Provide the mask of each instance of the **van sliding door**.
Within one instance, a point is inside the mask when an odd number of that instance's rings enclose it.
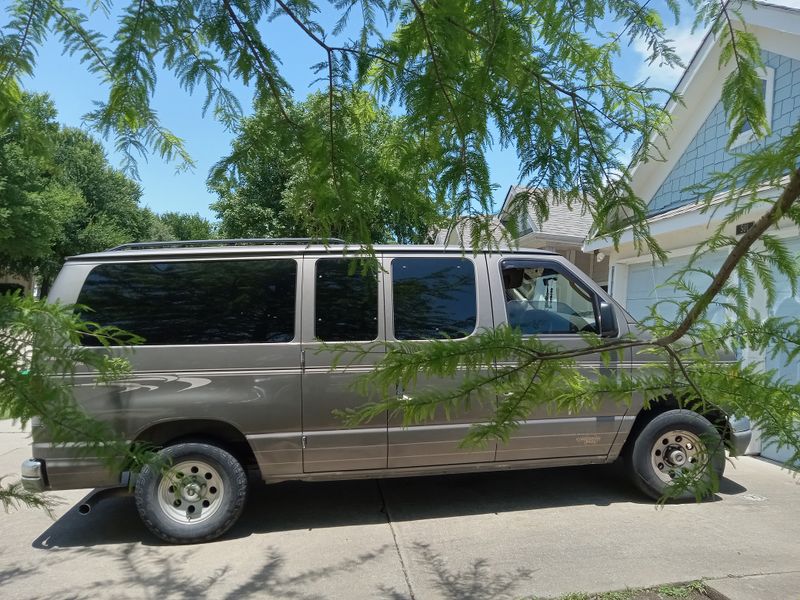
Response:
[[[452,339],[454,344],[493,324],[484,256],[464,257],[455,254],[444,255],[439,251],[427,255],[385,254],[386,273],[387,335],[389,340],[408,341],[422,341],[434,339]],[[390,418],[388,432],[388,466],[394,468],[488,462],[494,461],[496,444],[493,439],[481,448],[464,448],[459,445],[472,425],[487,420],[494,410],[494,399],[473,399],[469,410],[461,408],[447,415],[443,409],[438,409],[431,420],[403,427],[400,415]],[[433,388],[439,391],[455,390],[462,379],[457,376],[453,378],[419,378],[412,389],[397,389],[397,393],[411,398],[421,390]]]

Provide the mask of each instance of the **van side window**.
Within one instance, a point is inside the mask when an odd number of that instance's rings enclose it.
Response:
[[[356,259],[337,258],[329,259],[317,259],[315,278],[315,312],[314,335],[317,340],[334,342],[347,341],[371,341],[376,339],[378,334],[378,274],[373,270],[362,273],[363,261]]]
[[[508,325],[513,328],[519,328],[523,334],[572,334],[598,331],[593,294],[577,283],[572,277],[556,268],[554,264],[511,261],[502,263],[502,271]]]
[[[76,302],[91,308],[81,316],[102,325],[114,325],[142,336],[146,345],[181,345],[269,343],[289,342],[294,339],[297,262],[291,259],[269,259],[263,260],[168,262],[100,264],[90,272]],[[96,346],[97,341],[87,336],[82,343]]]
[[[475,271],[472,261],[464,258],[399,258],[392,261],[392,281],[394,316],[394,338],[400,340],[413,340],[468,337],[475,329],[477,314]]]

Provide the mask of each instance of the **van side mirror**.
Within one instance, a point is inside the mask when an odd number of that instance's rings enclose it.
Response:
[[[614,308],[610,303],[601,300],[599,304],[600,330],[601,337],[617,337],[619,332],[616,319]]]

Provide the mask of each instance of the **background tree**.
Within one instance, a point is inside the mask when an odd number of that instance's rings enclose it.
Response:
[[[0,269],[21,274],[38,274],[45,292],[61,267],[66,256],[107,249],[125,242],[173,238],[175,233],[149,210],[140,206],[141,188],[136,182],[110,165],[102,146],[83,130],[59,126],[53,102],[45,95],[24,94],[17,109],[22,118],[0,136],[0,212],[6,225],[0,233]]]
[[[110,165],[102,146],[87,133],[78,129],[62,127],[56,136],[53,157],[54,177],[60,184],[76,191],[81,199],[80,208],[62,223],[61,231],[46,260],[37,265],[44,286],[55,277],[66,256],[88,252],[99,251],[130,241],[143,241],[161,238],[167,232],[159,231],[157,221],[151,211],[140,207],[141,189],[137,183]]]
[[[302,149],[308,176],[300,190],[314,200],[313,210],[298,214],[308,235],[325,236],[334,231],[351,241],[370,243],[371,217],[362,198],[351,196],[373,173],[355,173],[346,129],[359,114],[349,96],[366,89],[402,116],[402,139],[414,141],[419,159],[433,164],[428,190],[437,203],[443,199],[451,217],[491,213],[492,189],[484,153],[495,144],[516,150],[522,179],[529,187],[556,190],[559,201],[573,203],[603,220],[623,210],[636,218],[637,239],[647,244],[643,205],[630,190],[620,142],[642,138],[636,161],[651,156],[648,134],[666,124],[662,101],[653,101],[653,89],[645,83],[630,84],[614,73],[613,62],[625,45],[638,38],[651,51],[651,58],[667,66],[679,63],[659,12],[645,3],[622,0],[593,0],[579,4],[554,0],[526,0],[499,5],[493,0],[365,1],[357,24],[352,3],[334,4],[334,26],[320,24],[321,7],[305,0],[197,0],[91,3],[87,13],[57,0],[42,4],[35,0],[12,0],[0,47],[0,62],[6,66],[0,85],[0,119],[13,117],[23,75],[34,73],[36,50],[49,35],[57,35],[107,87],[108,95],[86,117],[104,135],[113,136],[128,168],[135,169],[135,155],[149,149],[185,165],[192,164],[182,142],[163,125],[151,107],[159,65],[171,73],[186,90],[205,93],[205,107],[229,126],[238,123],[242,108],[226,82],[236,78],[252,88],[257,107],[271,106]],[[304,122],[291,116],[291,89],[280,71],[280,58],[265,41],[264,30],[277,18],[320,51],[318,73],[325,87],[316,119]],[[110,38],[89,27],[89,17],[103,19],[102,11],[115,20],[115,33]],[[545,217],[548,204],[541,199],[534,206]],[[488,221],[478,219],[475,224],[488,232]],[[712,1],[697,2],[714,10]],[[611,173],[624,173],[611,183]]]
[[[26,95],[18,108],[22,118],[0,134],[0,217],[4,225],[0,230],[0,264],[7,269],[26,274],[37,265],[47,261],[53,246],[62,234],[63,224],[74,217],[84,202],[77,191],[54,177],[55,167],[53,159],[54,147],[51,140],[58,135],[54,106],[45,97]]]
[[[173,212],[167,212],[158,215],[158,219],[169,231],[169,239],[180,240],[200,240],[213,239],[216,235],[216,226],[208,220],[204,218],[197,213],[192,214]]]
[[[391,116],[387,109],[379,107],[374,97],[361,91],[339,95],[337,109],[338,126],[335,132],[336,173],[331,171],[327,159],[307,155],[309,140],[297,137],[297,127],[307,133],[323,131],[330,107],[328,97],[318,93],[297,104],[290,102],[283,107],[292,122],[286,121],[274,103],[258,106],[255,114],[242,120],[231,154],[214,166],[209,177],[209,187],[221,198],[211,206],[221,220],[221,229],[224,237],[288,237],[314,234],[373,242],[426,242],[434,226],[443,222],[444,201],[431,196],[432,162],[426,160],[421,136],[410,134],[401,118]],[[329,218],[318,206],[334,203],[339,195],[347,196],[349,219]],[[327,152],[324,140],[316,140],[320,152]]]

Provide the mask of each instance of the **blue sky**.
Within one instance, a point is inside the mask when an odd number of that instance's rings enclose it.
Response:
[[[163,123],[183,139],[197,166],[193,170],[177,173],[175,164],[166,163],[155,154],[139,161],[140,184],[143,190],[142,203],[157,212],[176,211],[198,213],[209,218],[215,217],[208,205],[216,199],[206,188],[205,182],[210,167],[229,151],[232,134],[210,116],[202,117],[202,95],[191,96],[179,88],[169,73],[161,72],[153,104]],[[76,57],[64,56],[57,40],[51,39],[40,49],[35,77],[24,82],[25,87],[31,91],[46,92],[54,99],[62,123],[73,126],[82,126],[82,116],[91,109],[93,101],[104,99],[104,91],[95,76],[88,74]],[[261,29],[267,42],[281,57],[284,75],[292,86],[296,99],[303,99],[314,87],[315,75],[310,67],[324,59],[323,52],[286,17],[280,17]],[[645,48],[635,44],[626,50],[619,61],[620,74],[634,82],[650,76],[652,85],[670,87],[677,82],[681,72],[645,65]],[[494,195],[498,209],[509,185],[518,183],[518,164],[513,151],[495,148],[488,155],[492,181],[499,186]],[[701,33],[691,33],[691,21],[687,16],[677,25],[670,28],[670,34],[680,55],[687,63],[702,39]],[[252,92],[237,82],[231,82],[231,87],[239,97],[246,112],[250,112]],[[119,165],[119,158],[113,153],[113,139],[105,142],[112,164]],[[114,25],[102,19],[91,22],[100,29],[109,32]]]

